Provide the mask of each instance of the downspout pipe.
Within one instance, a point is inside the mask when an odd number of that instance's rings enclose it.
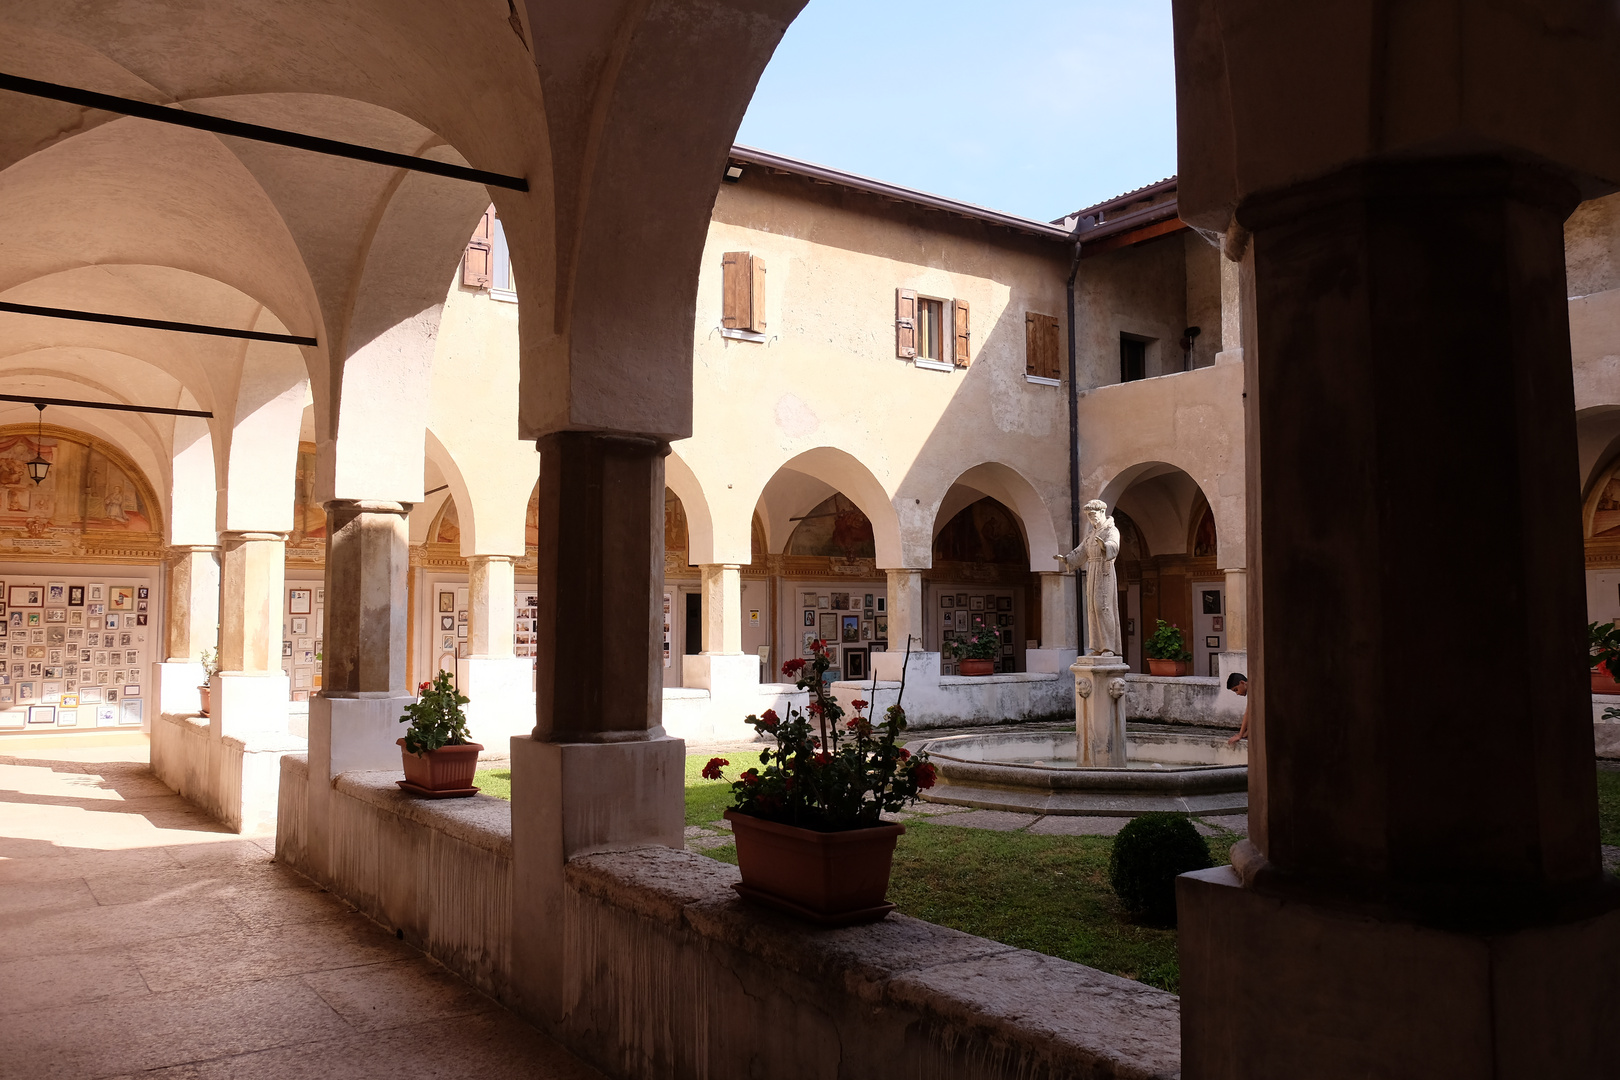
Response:
[[[1077,224],[1070,269],[1066,284],[1069,450],[1069,484],[1071,531],[1071,550],[1078,547],[1081,540],[1080,525],[1081,513],[1079,500],[1080,492],[1078,432],[1078,400],[1075,287],[1081,258],[1082,242],[1078,239],[1081,226]],[[1082,568],[1075,573],[1076,587],[1077,641],[1079,654],[1085,655],[1087,650],[1084,595],[1085,572]]]

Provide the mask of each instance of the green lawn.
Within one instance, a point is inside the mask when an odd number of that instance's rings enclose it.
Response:
[[[1597,774],[1601,844],[1620,846],[1620,769],[1608,768],[1600,768]]]
[[[1004,943],[1081,963],[1174,992],[1180,987],[1175,931],[1135,925],[1123,912],[1106,881],[1112,839],[1105,837],[1056,837],[966,828],[913,819],[898,843],[889,897],[906,914]],[[713,826],[729,802],[729,784],[701,779],[700,772],[709,755],[693,755],[686,762],[686,825],[706,827],[716,841],[725,833]],[[1600,769],[1597,775],[1602,843],[1620,846],[1620,770]],[[475,781],[489,794],[509,798],[510,772],[481,770]],[[1224,863],[1236,836],[1224,833],[1209,839],[1215,865]],[[725,841],[703,851],[712,858],[735,865],[735,845]],[[728,754],[734,775],[744,754]]]
[[[511,800],[511,769],[502,769],[496,770],[482,769],[475,772],[473,783],[480,789],[480,793],[507,800]]]

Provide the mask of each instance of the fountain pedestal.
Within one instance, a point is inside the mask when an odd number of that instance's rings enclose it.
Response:
[[[1126,684],[1123,677],[1130,669],[1122,657],[1115,655],[1083,655],[1069,667],[1075,678],[1076,736],[1076,763],[1079,768],[1125,768],[1127,763],[1126,721],[1124,699]]]

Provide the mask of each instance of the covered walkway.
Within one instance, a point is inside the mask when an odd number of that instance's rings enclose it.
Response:
[[[36,751],[37,755],[0,757],[0,1078],[219,1078],[372,1077],[586,1078],[600,1075],[350,906],[273,861],[273,836],[238,838],[167,789],[148,771],[145,746]]]

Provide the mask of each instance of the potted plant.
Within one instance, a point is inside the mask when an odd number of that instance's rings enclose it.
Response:
[[[1158,676],[1184,676],[1189,673],[1192,656],[1185,647],[1183,630],[1159,618],[1155,631],[1145,639],[1143,647],[1148,661],[1149,673]]]
[[[1620,670],[1620,626],[1613,622],[1605,623],[1593,622],[1588,624],[1589,638],[1590,689],[1593,694],[1620,695],[1620,681],[1614,673]]]
[[[217,649],[203,649],[199,656],[199,660],[204,670],[204,681],[198,686],[200,702],[199,714],[203,716],[209,716],[211,707],[211,680],[218,675],[220,668]]]
[[[406,708],[399,722],[411,725],[397,744],[401,747],[405,779],[397,782],[402,789],[424,797],[443,798],[471,796],[479,790],[472,782],[482,745],[471,742],[463,706],[470,700],[457,691],[448,672],[440,670],[431,681],[420,683],[418,699]]]
[[[995,630],[981,629],[947,644],[948,653],[957,660],[959,673],[964,676],[977,676],[993,674],[995,659],[1000,653],[1000,640]]]
[[[864,715],[868,702],[852,701],[854,716],[845,722],[843,708],[828,694],[822,676],[831,664],[825,641],[816,641],[810,662],[794,658],[781,669],[812,697],[805,711],[790,706],[785,721],[771,711],[746,719],[760,733],[774,739],[775,747],[760,752],[760,766],[745,770],[731,785],[733,805],[723,813],[733,829],[742,881],[734,887],[742,895],[823,925],[848,925],[882,919],[895,906],[885,900],[894,849],[905,826],[883,821],[881,814],[904,808],[935,782],[935,769],[923,754],[913,755],[896,743],[907,722],[898,700],[877,724]],[[705,778],[720,779],[728,760],[714,757],[703,769]]]

